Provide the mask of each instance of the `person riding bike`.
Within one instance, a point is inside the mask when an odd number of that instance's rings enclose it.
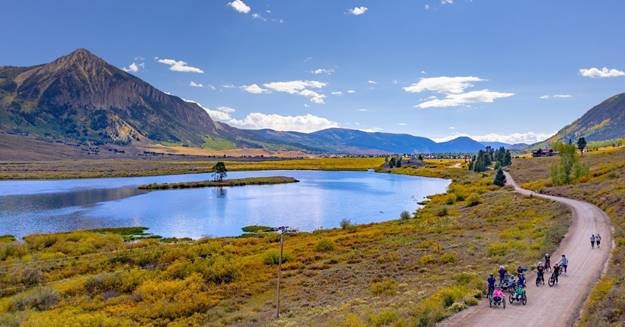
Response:
[[[490,273],[488,279],[487,278],[488,288],[488,296],[492,296],[493,293],[495,289],[496,282],[496,278],[495,278],[493,273]]]
[[[536,265],[537,276],[536,280],[537,286],[541,281],[544,285],[544,274],[545,268],[542,262],[538,262],[537,267]]]
[[[559,266],[561,267],[561,272],[566,273],[567,273],[568,261],[568,260],[564,254],[563,253],[559,262]]]
[[[505,279],[507,272],[507,271],[503,265],[500,265],[499,270],[498,269],[500,283],[503,283]]]
[[[552,276],[554,277],[556,285],[558,282],[558,278],[561,270],[560,266],[556,263],[553,267],[553,271]]]
[[[518,301],[520,301],[522,296],[525,292],[525,287],[520,285],[519,283],[515,289],[514,294],[514,299]]]
[[[496,302],[502,301],[504,296],[504,294],[501,288],[497,287],[494,289],[493,296],[493,300]]]
[[[519,274],[518,276],[517,283],[517,287],[524,288],[526,287],[526,283],[525,276],[523,274]]]
[[[551,269],[550,258],[550,254],[546,253],[544,257],[544,264],[545,270],[549,270]]]

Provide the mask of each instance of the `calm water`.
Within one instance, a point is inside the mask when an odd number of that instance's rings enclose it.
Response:
[[[397,218],[402,210],[414,211],[427,195],[444,192],[449,184],[448,180],[431,178],[362,172],[300,171],[259,171],[255,172],[230,172],[228,178],[252,176],[289,176],[299,179],[300,183],[275,185],[154,191],[147,192],[138,190],[137,185],[156,182],[172,182],[205,180],[210,178],[210,174],[177,175],[146,177],[39,181],[0,181],[0,234],[11,234],[20,237],[30,234],[97,228],[101,227],[146,226],[151,233],[169,237],[233,236],[241,234],[241,227],[254,224],[273,226],[286,225],[306,231],[322,228],[337,227],[342,219],[346,218],[355,223],[367,223]]]

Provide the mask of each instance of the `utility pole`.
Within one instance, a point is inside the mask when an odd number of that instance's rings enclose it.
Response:
[[[280,251],[279,258],[277,275],[276,294],[276,318],[280,318],[280,289],[281,267],[283,255],[283,249],[284,233],[291,233],[296,231],[291,229],[287,226],[283,226],[272,229],[280,233]]]

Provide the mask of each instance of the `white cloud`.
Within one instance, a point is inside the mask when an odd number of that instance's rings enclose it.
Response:
[[[451,135],[443,137],[437,138],[431,138],[437,142],[441,142],[448,141],[457,137],[466,136],[480,142],[502,142],[510,144],[515,144],[522,143],[531,144],[542,141],[550,137],[555,134],[555,132],[549,133],[545,133],[533,132],[529,131],[524,133],[518,133],[504,134],[492,133],[480,135],[472,135],[465,133],[455,133]]]
[[[424,10],[429,10],[430,9],[430,5],[429,4],[425,4],[424,8],[426,9]]]
[[[346,91],[348,94],[352,94],[356,93],[356,91],[351,89]]]
[[[401,122],[396,124],[399,126],[407,126],[407,123]]]
[[[365,108],[360,108],[358,109],[357,110],[357,111],[362,112],[366,112],[369,110]]]
[[[372,85],[376,85],[378,83],[376,81],[372,80],[368,80],[368,84]]]
[[[553,98],[555,99],[570,98],[573,96],[569,94],[554,94],[552,95],[543,95],[538,98],[541,99],[549,99]]]
[[[348,10],[348,13],[352,15],[357,16],[365,14],[368,10],[368,8],[364,6],[358,6]]]
[[[269,93],[269,91],[260,87],[259,85],[255,84],[252,84],[248,85],[244,85],[240,88],[247,92],[252,94],[256,94]]]
[[[490,91],[487,89],[467,92],[466,93],[454,94],[449,94],[444,98],[439,98],[428,100],[415,106],[422,109],[433,108],[443,108],[454,107],[476,103],[492,103],[496,99],[509,97],[514,95],[514,93],[510,93]]]
[[[335,71],[334,69],[330,68],[319,68],[314,70],[313,71],[312,69],[311,74],[318,75],[324,74],[328,75],[332,75]]]
[[[247,115],[242,119],[233,118],[231,114],[237,111],[231,107],[221,106],[214,109],[205,107],[198,102],[192,100],[182,99],[185,101],[196,104],[206,111],[212,119],[240,128],[253,129],[262,129],[267,128],[282,131],[294,131],[307,133],[334,127],[339,127],[339,124],[326,118],[310,114],[289,116],[288,115],[268,114],[255,112]]]
[[[403,88],[405,92],[414,93],[419,93],[425,91],[429,91],[447,94],[452,93],[462,93],[465,89],[473,86],[472,82],[485,81],[479,77],[469,76],[464,76],[454,77],[442,76],[440,77],[422,78],[416,83],[414,83],[409,86]]]
[[[614,69],[610,69],[606,67],[600,68],[602,69],[594,67],[590,68],[584,68],[579,70],[580,75],[585,77],[592,78],[603,78],[618,77],[625,76],[625,71]]]
[[[158,62],[169,66],[171,71],[179,72],[198,73],[203,73],[205,72],[201,69],[196,67],[189,66],[187,62],[177,60],[173,59],[157,59]]]
[[[264,87],[268,89],[273,91],[300,95],[308,98],[311,102],[319,104],[325,104],[325,95],[310,89],[319,89],[323,88],[327,85],[326,83],[312,80],[295,80],[291,81],[277,82],[265,83]]]
[[[343,95],[343,92],[341,91],[334,91],[330,93],[333,95],[338,96],[339,96]]]
[[[454,0],[441,0],[441,4],[443,5],[452,4],[454,3]]]
[[[202,88],[205,86],[201,83],[197,83],[193,81],[190,81],[189,86],[197,88]]]
[[[247,14],[251,11],[251,7],[247,5],[244,1],[240,0],[235,0],[233,1],[228,3],[228,6],[232,7],[235,10],[240,13]]]
[[[383,131],[383,128],[377,127],[370,127],[372,128],[368,128],[360,129],[365,132],[374,133]]]
[[[144,64],[145,63],[139,63],[133,62],[127,67],[122,67],[122,70],[129,73],[136,73],[138,72],[145,67]]]
[[[231,89],[236,87],[235,85],[231,84],[223,84],[222,87],[227,89]]]

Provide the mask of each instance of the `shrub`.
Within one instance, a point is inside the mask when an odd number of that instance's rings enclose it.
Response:
[[[481,198],[478,194],[474,193],[472,193],[467,199],[467,207],[472,207],[478,205],[482,203],[482,199]]]
[[[450,194],[449,194],[446,200],[446,204],[450,205],[454,204],[457,200],[457,196],[453,193],[452,193]]]
[[[456,254],[452,252],[449,252],[444,254],[439,258],[439,262],[447,264],[448,263],[453,263],[457,261],[457,256]]]
[[[388,326],[392,323],[398,320],[399,316],[398,315],[395,311],[391,310],[385,310],[374,316],[369,317],[369,321],[370,325],[375,326]]]
[[[59,301],[60,297],[58,293],[54,289],[47,287],[37,287],[14,296],[11,301],[10,307],[14,310],[19,310],[34,309],[42,311],[51,308]]]
[[[387,278],[383,280],[371,283],[370,286],[370,291],[375,295],[384,295],[391,296],[396,294],[397,290],[397,282],[393,279]]]
[[[400,219],[403,220],[407,220],[413,217],[412,216],[408,211],[402,211],[400,215]]]
[[[332,251],[336,248],[335,247],[334,243],[330,240],[326,239],[322,239],[316,244],[315,249],[316,251],[321,252],[327,252]]]
[[[347,219],[342,219],[340,222],[340,227],[343,229],[347,229],[353,226],[351,220]]]
[[[280,256],[280,252],[278,251],[270,251],[265,254],[263,262],[267,265],[275,265],[279,264]],[[290,255],[286,254],[288,253],[283,253],[282,256],[282,263],[284,263],[290,260]]]
[[[442,207],[437,210],[436,215],[439,217],[444,217],[448,215],[448,208],[446,207]]]

